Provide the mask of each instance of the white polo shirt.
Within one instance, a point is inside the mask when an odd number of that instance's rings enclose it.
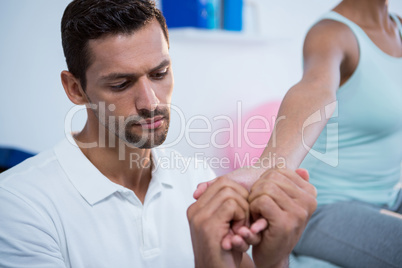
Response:
[[[216,176],[203,162],[195,160],[188,162],[175,151],[160,149],[153,149],[152,154],[156,168],[153,171],[151,181],[143,205],[132,191],[112,182],[97,170],[76,145],[71,143],[66,139],[52,150],[40,154],[26,161],[14,168],[0,175],[0,267],[56,268],[61,267],[86,268],[165,267],[194,267],[194,261],[190,233],[186,213],[188,206],[194,202],[192,195],[198,183],[212,179]]]

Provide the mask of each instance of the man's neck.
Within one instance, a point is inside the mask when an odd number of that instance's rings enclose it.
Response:
[[[106,132],[105,139],[99,140],[100,135],[90,135],[87,126],[82,131],[74,136],[74,138],[83,153],[100,172],[113,182],[123,186],[134,191],[136,195],[142,203],[144,203],[145,197],[151,178],[152,164],[151,153],[151,149],[144,149],[134,148],[117,138],[113,137],[114,142],[110,142],[109,135],[115,135]]]

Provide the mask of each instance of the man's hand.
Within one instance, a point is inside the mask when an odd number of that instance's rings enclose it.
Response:
[[[262,240],[253,247],[253,257],[256,267],[286,267],[289,255],[301,236],[309,219],[316,208],[317,204],[316,199],[316,191],[315,187],[308,183],[308,174],[306,170],[300,169],[295,172],[290,170],[282,169],[270,169],[262,175],[258,181],[252,186],[248,200],[252,217],[255,222],[250,228],[242,228],[238,231],[249,243],[247,237],[251,235],[247,232],[255,233],[262,229],[259,219],[264,218],[268,223],[268,227],[262,231]]]
[[[250,212],[248,202],[249,192],[242,186],[226,178],[219,178],[212,184],[196,202],[189,207],[187,214],[190,225],[196,267],[239,267],[242,257],[243,252],[247,251],[248,246],[240,236],[233,233],[243,226],[248,226]]]
[[[249,192],[252,186],[266,170],[266,169],[261,168],[256,166],[247,166],[235,170],[229,173],[222,176],[238,183],[248,190]],[[204,193],[207,188],[215,182],[218,178],[211,181],[199,184],[195,192],[194,193],[194,198],[197,199]]]
[[[301,236],[309,219],[317,206],[316,197],[317,196],[315,187],[308,183],[309,176],[307,171],[303,169],[299,169],[295,171],[284,169],[270,169],[261,175],[252,186],[247,200],[252,218],[253,223],[250,227],[242,221],[237,221],[231,226],[230,224],[225,226],[227,235],[222,240],[222,249],[233,249],[231,254],[235,254],[233,251],[242,252],[249,245],[253,245],[253,257],[256,267],[273,267],[277,268],[287,267],[289,255]],[[221,183],[221,188],[226,183],[230,182],[229,176],[224,175],[200,187],[203,194],[199,197],[199,201],[203,200],[204,196],[217,182]],[[244,192],[243,197],[247,196],[247,190],[236,183],[236,189],[241,192]],[[244,175],[249,172],[249,168],[237,171]],[[252,177],[258,174],[258,170],[253,169]],[[214,190],[214,195],[219,195],[218,191]],[[249,178],[248,183],[252,180]]]

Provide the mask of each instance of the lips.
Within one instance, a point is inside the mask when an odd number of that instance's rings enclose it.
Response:
[[[163,124],[164,120],[164,117],[162,116],[158,116],[144,120],[139,121],[134,124],[136,126],[140,126],[144,129],[155,129],[159,127]]]

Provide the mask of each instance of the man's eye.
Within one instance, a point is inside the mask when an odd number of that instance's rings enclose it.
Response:
[[[157,80],[161,80],[162,79],[168,74],[169,70],[169,68],[166,68],[162,70],[163,71],[157,72],[155,73],[150,75],[151,77],[152,78]]]
[[[123,90],[128,87],[128,85],[131,83],[128,81],[125,82],[117,85],[112,85],[111,87],[112,89],[117,91],[122,90]]]

